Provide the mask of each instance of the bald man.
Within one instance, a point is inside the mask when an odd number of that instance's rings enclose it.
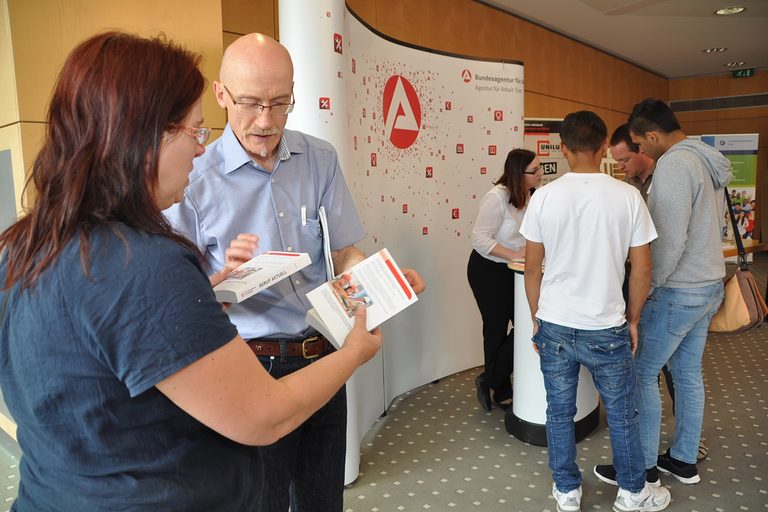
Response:
[[[335,270],[338,274],[364,258],[354,244],[366,237],[338,162],[337,151],[328,143],[297,131],[284,129],[294,105],[293,66],[289,52],[275,40],[261,34],[248,34],[236,40],[225,50],[218,80],[212,84],[218,104],[227,111],[228,123],[222,136],[206,148],[205,154],[195,160],[183,201],[165,213],[173,226],[196,244],[214,271],[226,266],[232,269],[259,251],[277,250],[309,253],[312,265],[228,310],[232,320],[270,374],[278,378],[302,368],[335,349],[305,322],[305,315],[310,306],[304,295],[327,280],[318,212],[323,206],[328,218],[331,254]],[[261,498],[253,510],[275,512],[316,512],[341,511],[343,507],[343,486],[346,440],[346,396],[344,388],[298,429],[271,446],[256,449],[264,470],[254,472],[252,481],[237,484],[261,487]],[[403,269],[417,294],[425,287],[415,271]]]

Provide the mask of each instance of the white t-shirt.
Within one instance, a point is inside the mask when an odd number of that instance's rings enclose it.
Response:
[[[507,263],[506,259],[490,255],[490,251],[498,244],[513,250],[517,250],[525,246],[525,240],[518,231],[525,213],[525,207],[519,210],[509,203],[509,192],[505,186],[497,185],[484,195],[480,202],[479,209],[474,225],[471,239],[473,248],[480,254],[491,261]]]
[[[621,292],[625,273],[624,265],[630,247],[642,246],[656,238],[657,234],[646,205],[637,189],[606,174],[596,173],[569,173],[539,189],[531,198],[520,231],[528,241],[543,243],[545,252],[545,269],[542,281],[537,316],[541,320],[577,329],[594,330],[617,326],[625,323],[625,303]]]

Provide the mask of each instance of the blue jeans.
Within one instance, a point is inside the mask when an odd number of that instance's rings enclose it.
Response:
[[[636,357],[637,387],[635,403],[641,418],[640,431],[646,469],[656,465],[660,441],[660,430],[662,411],[661,400],[657,378],[660,370],[666,364],[673,377],[675,397],[675,429],[674,438],[670,451],[671,456],[686,463],[695,464],[702,427],[705,398],[701,364],[710,321],[722,301],[724,292],[722,283],[695,288],[656,288],[645,304],[639,325],[640,339]]]
[[[253,508],[254,512],[287,512],[289,508],[293,512],[341,512],[343,508],[343,498],[346,443],[346,427],[347,407],[345,386],[325,405],[295,430],[272,445],[254,448],[263,468],[262,481],[253,483],[261,488],[259,501]],[[260,356],[259,360],[274,378],[280,378],[310,364],[312,360],[301,357],[275,358]]]
[[[538,331],[533,339],[539,349],[541,370],[543,374],[547,398],[546,424],[549,464],[556,486],[560,492],[568,492],[581,485],[581,475],[576,460],[575,428],[576,400],[580,366],[584,365],[591,374],[606,410],[613,455],[613,463],[617,473],[617,480],[621,488],[634,492],[640,491],[645,485],[645,476],[638,427],[638,417],[633,405],[635,377],[628,327],[626,323],[621,326],[599,330],[574,329],[538,320]]]

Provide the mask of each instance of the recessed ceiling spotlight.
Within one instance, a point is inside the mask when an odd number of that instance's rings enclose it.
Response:
[[[729,7],[723,8],[716,11],[715,12],[716,15],[726,16],[731,15],[738,14],[746,10],[746,7],[736,6]]]
[[[746,62],[742,61],[734,61],[726,64],[724,65],[727,67],[737,67],[744,66]]]
[[[708,54],[715,53],[719,53],[727,51],[727,48],[721,47],[717,47],[713,48],[709,48],[701,51]]]

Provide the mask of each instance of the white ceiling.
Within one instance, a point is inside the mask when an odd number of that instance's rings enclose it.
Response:
[[[742,68],[768,68],[768,0],[476,0],[535,23],[621,58],[667,78],[720,74]],[[730,16],[716,16],[713,11],[730,6],[746,6],[745,12]],[[716,47],[726,47],[726,52],[706,54],[702,50]],[[724,65],[733,61],[743,61],[744,65],[730,69]]]

